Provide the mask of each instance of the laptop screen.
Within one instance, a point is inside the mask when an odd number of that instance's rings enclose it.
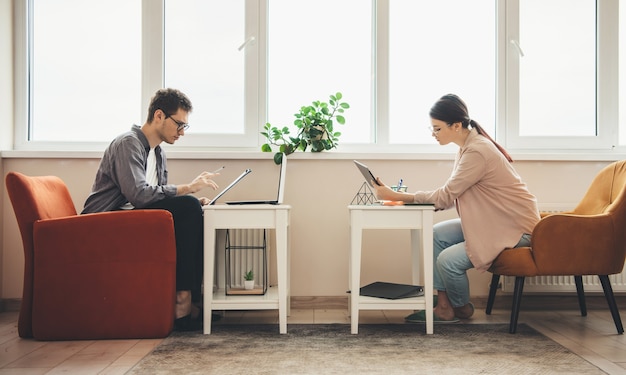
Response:
[[[247,169],[240,175],[224,189],[213,198],[209,203],[209,205],[214,205],[217,200],[233,187],[247,175],[251,173],[251,169]]]
[[[362,174],[365,179],[367,183],[373,187],[375,185],[373,184],[379,185],[375,177],[368,167],[364,164],[355,160],[353,160],[355,164]]]
[[[283,156],[278,178],[278,190],[276,198],[267,199],[263,200],[247,200],[229,201],[224,202],[230,205],[236,205],[259,204],[272,204],[274,205],[283,203],[285,186],[286,169],[287,157]]]

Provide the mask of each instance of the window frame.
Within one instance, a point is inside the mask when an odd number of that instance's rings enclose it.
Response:
[[[598,137],[575,137],[519,137],[517,97],[518,83],[515,78],[518,70],[513,57],[517,52],[509,42],[517,34],[519,0],[495,0],[497,13],[495,29],[496,45],[496,133],[493,137],[513,154],[545,154],[549,160],[551,155],[563,154],[575,159],[577,153],[602,157],[626,152],[626,145],[620,147],[618,138],[619,120],[619,83],[615,78],[619,73],[618,59],[619,55],[619,0],[597,0],[597,58],[596,109]],[[175,151],[260,151],[260,146],[265,141],[259,133],[266,120],[267,52],[267,0],[246,0],[247,4],[255,4],[257,13],[249,30],[256,31],[256,56],[247,61],[245,74],[255,79],[246,83],[246,136],[186,134],[186,146],[166,146]],[[338,150],[333,150],[329,156],[356,152],[379,153],[405,153],[415,157],[449,153],[451,148],[424,144],[402,145],[388,145],[388,88],[385,80],[388,75],[387,51],[388,23],[388,8],[391,0],[372,0],[376,13],[373,20],[376,28],[372,41],[376,46],[375,62],[376,66],[372,111],[374,143],[368,144],[341,143]],[[38,151],[90,151],[103,150],[109,142],[49,142],[28,140],[29,116],[29,8],[33,4],[29,1],[13,1],[14,37],[14,103],[13,150]],[[163,34],[164,0],[142,0],[142,60],[161,63],[142,70],[142,114],[146,110],[151,96],[163,83]]]
[[[242,51],[245,55],[245,65],[244,100],[245,106],[243,134],[197,133],[190,131],[177,143],[184,143],[184,145],[166,145],[171,149],[204,149],[208,147],[212,149],[246,149],[251,148],[260,149],[260,126],[265,125],[266,111],[266,104],[267,71],[266,67],[267,53],[266,27],[267,17],[267,0],[260,1],[254,0],[245,0],[245,38],[241,41]],[[144,108],[148,108],[149,101],[154,92],[164,85],[165,79],[165,58],[164,33],[165,16],[164,12],[165,0],[143,0],[144,4],[148,3],[151,8],[159,8],[160,14],[156,10],[144,12],[144,17],[150,17],[155,29],[160,28],[159,33],[144,29],[144,36],[148,46],[161,44],[161,50],[152,52],[153,58],[158,56],[161,64],[155,74],[160,73],[159,86],[151,87],[143,93],[143,97],[146,102]],[[156,77],[150,77],[152,82],[156,82]]]
[[[596,0],[596,119],[597,135],[573,137],[567,136],[520,136],[519,73],[520,52],[513,42],[519,40],[519,0],[500,1],[504,14],[504,22],[498,22],[498,49],[504,54],[499,57],[504,67],[503,85],[499,85],[499,97],[505,98],[498,121],[498,140],[509,150],[517,152],[528,151],[540,151],[544,152],[576,150],[603,152],[609,152],[619,148],[617,144],[618,114],[618,81],[610,78],[618,75],[617,57],[620,49],[617,41],[619,16],[617,0]]]
[[[195,134],[191,132],[186,134],[185,146],[164,145],[167,149],[180,150],[221,150],[234,149],[245,150],[260,149],[261,140],[259,124],[264,124],[266,115],[266,99],[265,88],[267,83],[266,72],[266,38],[262,37],[266,31],[266,16],[261,16],[266,10],[266,1],[246,0],[246,37],[255,37],[255,43],[248,43],[245,48],[246,58],[246,77],[252,78],[246,80],[245,95],[246,108],[244,134]],[[32,83],[29,75],[32,52],[32,35],[30,31],[32,27],[32,16],[30,11],[33,5],[33,0],[14,2],[15,74],[15,118],[13,148],[17,150],[34,151],[42,150],[53,151],[69,151],[102,150],[109,144],[110,139],[97,142],[41,141],[30,140],[30,105],[29,96],[32,91]],[[146,119],[146,113],[152,94],[164,86],[164,54],[165,0],[142,0],[142,50],[141,109],[142,119]],[[144,64],[148,60],[150,65]]]

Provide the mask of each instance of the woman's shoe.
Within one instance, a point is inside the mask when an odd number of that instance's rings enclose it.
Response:
[[[434,309],[437,305],[438,301],[438,297],[437,295],[433,295],[433,307]],[[411,314],[406,317],[405,316],[405,320],[409,321],[408,320],[416,313],[420,311],[416,310]]]
[[[414,313],[406,317],[405,320],[408,323],[426,323],[426,319],[425,310],[421,310]],[[445,320],[440,318],[440,317],[433,313],[433,322],[437,324],[445,324],[456,323],[460,322],[460,319],[456,317],[450,320]]]

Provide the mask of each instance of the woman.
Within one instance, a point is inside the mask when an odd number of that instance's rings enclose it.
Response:
[[[536,198],[529,191],[511,164],[512,160],[508,153],[490,137],[478,123],[470,118],[465,104],[457,95],[449,94],[440,98],[430,110],[431,133],[442,146],[453,142],[460,147],[451,175],[443,186],[433,191],[418,191],[412,194],[393,191],[377,179],[381,186],[375,186],[378,199],[420,203],[433,203],[436,211],[456,207],[459,218],[438,223],[434,227],[434,288],[438,291],[434,317],[435,322],[454,322],[471,317],[475,311],[470,299],[467,270],[473,268],[485,272],[500,252],[507,248],[530,246],[530,235],[539,218]],[[410,322],[425,321],[424,311],[420,311],[405,318]]]

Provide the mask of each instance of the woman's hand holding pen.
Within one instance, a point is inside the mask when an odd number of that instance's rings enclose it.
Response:
[[[375,181],[379,184],[374,184],[374,188],[376,197],[380,200],[397,201],[402,201],[406,203],[413,202],[413,195],[411,194],[399,192],[392,190],[389,186],[385,185],[378,176]]]
[[[382,200],[396,200],[392,198],[394,191],[388,186],[384,184],[380,178],[381,177],[377,177],[375,182],[373,186],[374,188],[377,199]]]

